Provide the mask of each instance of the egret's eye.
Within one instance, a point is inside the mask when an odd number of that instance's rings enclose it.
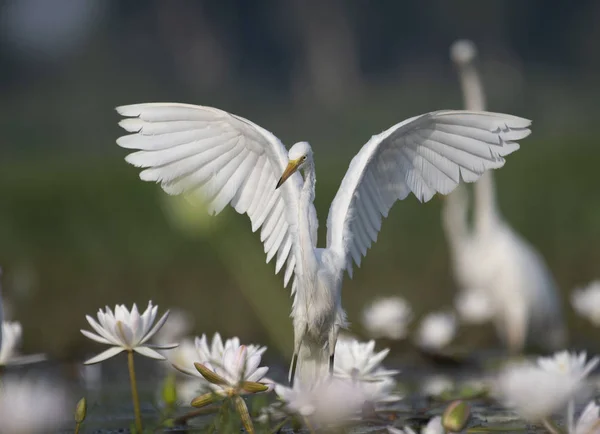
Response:
[[[302,155],[301,161],[305,161],[307,158],[307,157],[305,154],[303,157]]]

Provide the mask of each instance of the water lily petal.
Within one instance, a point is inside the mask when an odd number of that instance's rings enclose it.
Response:
[[[88,365],[98,363],[108,359],[120,353],[125,350],[123,347],[111,347],[111,348],[84,362],[85,365]]]
[[[370,371],[377,367],[389,353],[389,348],[385,349],[378,353],[372,356],[368,361],[366,368],[367,371]]]
[[[247,357],[246,360],[245,375],[247,376],[251,374],[257,369],[260,364],[261,360],[261,356],[257,354],[252,354]]]
[[[248,376],[247,376],[246,380],[252,382],[257,382],[259,381],[265,376],[269,369],[268,367],[261,367],[259,368],[258,368]]]
[[[118,344],[118,341],[116,341],[114,336],[112,336],[110,332],[101,325],[96,322],[91,316],[87,315],[86,314],[86,318],[88,322],[91,326],[98,334],[99,335],[104,338],[108,341],[113,344]]]
[[[113,343],[102,337],[83,329],[79,331],[85,336],[90,339],[103,344],[111,344]]]
[[[140,346],[133,348],[133,350],[141,355],[151,358],[159,360],[165,360],[166,358],[162,355],[156,351],[148,347],[144,346]]]
[[[208,348],[207,338],[204,333],[200,338],[196,337],[194,342],[195,344],[196,350],[199,356],[199,361],[204,362],[209,361],[210,355],[211,355],[209,347]]]
[[[225,348],[223,344],[222,338],[218,332],[216,332],[213,337],[211,349],[211,353],[214,357],[221,356],[224,354]]]
[[[177,343],[173,343],[169,344],[154,344],[144,345],[150,348],[162,350],[173,349],[178,347],[180,345]]]
[[[132,340],[133,334],[128,324],[127,324],[120,320],[118,320],[115,325],[115,333],[119,338],[124,346],[131,348],[133,345]]]
[[[140,341],[144,334],[145,330],[143,330],[142,323],[138,309],[134,302],[130,315],[129,324],[132,331],[132,344],[135,345]]]
[[[167,310],[157,323],[154,326],[143,338],[140,342],[140,344],[144,344],[145,343],[163,326],[167,319],[169,314],[169,310]]]

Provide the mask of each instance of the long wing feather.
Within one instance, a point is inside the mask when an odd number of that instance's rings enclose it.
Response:
[[[284,282],[286,287],[292,277],[296,262],[293,245],[296,241],[297,209],[302,180],[301,175],[296,173],[276,191],[275,186],[288,161],[286,148],[274,135],[248,120],[215,108],[175,103],[148,103],[117,107],[118,113],[126,117],[119,125],[131,134],[119,138],[116,143],[124,148],[137,150],[126,157],[127,162],[144,169],[140,174],[141,180],[158,182],[167,193],[197,195],[208,202],[209,213],[218,214],[229,204],[238,212],[249,216],[253,231],[261,229],[260,237],[267,255],[267,263],[276,256],[276,274],[287,264]],[[316,221],[316,210],[310,210]]]
[[[504,157],[519,148],[517,141],[530,135],[530,121],[519,117],[487,112],[445,110],[429,113],[406,120],[371,138],[353,159],[330,208],[327,224],[327,246],[338,258],[340,267],[344,267],[352,277],[352,260],[360,267],[361,258],[376,239],[382,220],[396,201],[404,199],[412,191],[421,203],[430,200],[435,193],[449,194],[461,180],[474,183],[486,170],[499,168],[504,165]]]

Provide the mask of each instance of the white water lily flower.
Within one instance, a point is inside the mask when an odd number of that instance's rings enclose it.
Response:
[[[584,409],[576,423],[573,423],[574,417],[572,406],[570,409],[570,414],[568,415],[569,423],[568,430],[569,434],[600,434],[600,408],[595,401],[591,401]]]
[[[220,362],[222,359],[226,350],[230,348],[237,351],[241,345],[238,337],[234,337],[226,340],[224,343],[219,333],[218,332],[214,334],[210,347],[205,333],[200,338],[196,337],[195,343],[199,358],[198,362],[203,363],[204,361],[215,362]],[[257,353],[261,356],[268,349],[264,346],[260,346],[251,344],[249,345],[244,345],[249,356]]]
[[[428,377],[423,380],[420,386],[421,393],[426,396],[438,396],[450,390],[454,389],[454,383],[451,378],[443,375],[434,375]]]
[[[193,320],[187,312],[179,309],[171,309],[168,318],[163,326],[157,332],[154,338],[154,342],[160,345],[163,344],[168,344],[174,342],[179,342],[190,332],[193,325]]]
[[[548,357],[538,357],[537,362],[539,367],[548,372],[557,374],[572,375],[580,376],[582,378],[586,377],[598,364],[600,362],[600,358],[594,357],[586,362],[587,357],[586,352],[576,353],[570,353],[567,351],[562,351]]]
[[[123,305],[116,305],[114,312],[107,306],[105,311],[99,310],[97,316],[98,322],[88,315],[87,320],[97,334],[84,330],[80,330],[83,335],[95,341],[112,346],[112,347],[93,358],[86,361],[85,364],[98,363],[116,355],[123,351],[134,351],[142,355],[155,359],[164,360],[164,356],[159,353],[154,349],[166,349],[175,348],[178,344],[156,345],[147,344],[148,340],[162,327],[168,317],[169,310],[155,323],[158,306],[153,306],[151,300],[141,316],[135,303],[130,311]]]
[[[374,381],[384,379],[395,375],[399,372],[395,370],[387,370],[382,368],[381,363],[389,352],[388,348],[376,353],[374,352],[375,344],[374,340],[365,343],[352,339],[339,339],[336,345],[334,363],[334,375],[340,378],[351,379],[361,381]]]
[[[205,368],[214,373],[221,378],[222,382],[208,382],[208,387],[217,394],[223,396],[228,396],[234,394],[242,394],[248,392],[242,387],[242,383],[258,383],[264,378],[269,369],[268,367],[260,367],[261,357],[262,352],[253,351],[251,354],[246,346],[242,345],[236,348],[232,347],[225,348],[222,359],[218,361],[209,361],[202,363]],[[203,379],[205,379],[203,375],[195,368],[191,370],[183,368],[182,371]]]
[[[55,432],[66,425],[71,423],[71,414],[68,396],[62,388],[45,382],[24,379],[9,378],[3,379],[0,389],[0,434],[37,434]]]
[[[0,346],[0,366],[15,365],[23,365],[38,362],[46,359],[45,354],[20,355],[19,350],[22,338],[22,327],[20,323],[16,321],[4,321],[1,327],[4,338]]]
[[[176,369],[183,372],[191,375],[198,376],[198,372],[193,363],[222,365],[224,355],[226,350],[230,349],[238,352],[241,346],[239,338],[235,337],[227,339],[224,343],[219,333],[215,333],[210,346],[205,334],[200,337],[196,337],[193,343],[188,339],[181,342],[180,346],[168,355],[169,360]],[[247,357],[251,357],[256,354],[261,357],[267,348],[263,346],[253,345],[245,345]],[[202,376],[199,377],[207,389],[209,384]]]
[[[428,314],[421,322],[416,336],[418,345],[426,349],[433,350],[438,350],[448,345],[455,336],[457,327],[455,315],[449,312],[438,312]]]
[[[378,380],[368,381],[364,381],[356,383],[356,387],[360,388],[366,401],[372,404],[376,409],[381,405],[391,404],[400,401],[403,397],[403,396],[394,392],[397,384],[395,380],[389,376]]]
[[[576,312],[581,316],[586,318],[596,326],[600,326],[600,280],[590,282],[586,287],[575,289],[571,295],[571,303]]]
[[[426,426],[421,429],[421,434],[444,434],[445,431],[442,425],[442,421],[440,416],[435,416],[429,420]],[[404,429],[399,429],[391,426],[387,428],[389,434],[417,434],[415,430],[408,426],[405,426]]]
[[[459,293],[455,300],[455,307],[462,321],[468,324],[481,324],[491,320],[494,314],[494,307],[490,297],[486,295],[483,291],[473,290],[466,290]]]
[[[564,408],[569,400],[573,398],[582,387],[582,377],[578,375],[567,374],[561,375],[543,369],[536,365],[527,363],[509,365],[499,374],[496,380],[494,391],[498,398],[502,400],[506,406],[511,408],[524,419],[533,422],[538,422]]]
[[[3,338],[0,347],[0,366],[4,366],[11,363],[16,358],[21,341],[22,335],[22,328],[20,322],[12,322],[4,321],[1,326]]]
[[[366,398],[361,389],[356,387],[351,381],[333,377],[327,377],[315,384],[306,385],[299,381],[295,382],[292,389],[281,385],[275,385],[275,392],[285,404],[285,408],[291,413],[299,415],[309,422],[313,430],[323,426],[340,425],[354,419],[359,416],[365,402]]]
[[[375,338],[383,337],[395,340],[406,338],[408,325],[412,320],[412,311],[409,305],[403,298],[397,297],[387,297],[376,300],[363,311],[363,324],[368,333]]]

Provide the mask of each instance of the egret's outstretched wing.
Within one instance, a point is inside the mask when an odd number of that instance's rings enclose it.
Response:
[[[420,202],[428,201],[436,192],[447,194],[457,186],[461,178],[467,182],[475,182],[485,170],[502,167],[504,163],[503,157],[518,149],[516,141],[529,135],[530,120],[508,115],[494,113],[446,110],[429,113],[406,120],[371,138],[353,159],[330,208],[328,219],[327,246],[343,261],[348,272],[352,276],[352,259],[360,267],[361,258],[376,239],[382,220],[396,200],[403,199],[412,191]]]
[[[215,108],[175,103],[145,103],[118,107],[117,111],[126,118],[119,125],[132,134],[120,137],[116,142],[123,148],[138,150],[125,157],[128,162],[144,169],[140,174],[141,180],[159,182],[164,190],[170,194],[198,195],[206,202],[210,213],[217,214],[229,203],[240,213],[246,213],[250,217],[253,232],[262,227],[261,236],[268,262],[277,254],[276,273],[288,262],[284,279],[286,287],[294,272],[296,260],[293,247],[296,240],[297,207],[302,181],[301,175],[296,173],[278,189],[274,189],[288,162],[286,149],[274,135],[248,120]]]

